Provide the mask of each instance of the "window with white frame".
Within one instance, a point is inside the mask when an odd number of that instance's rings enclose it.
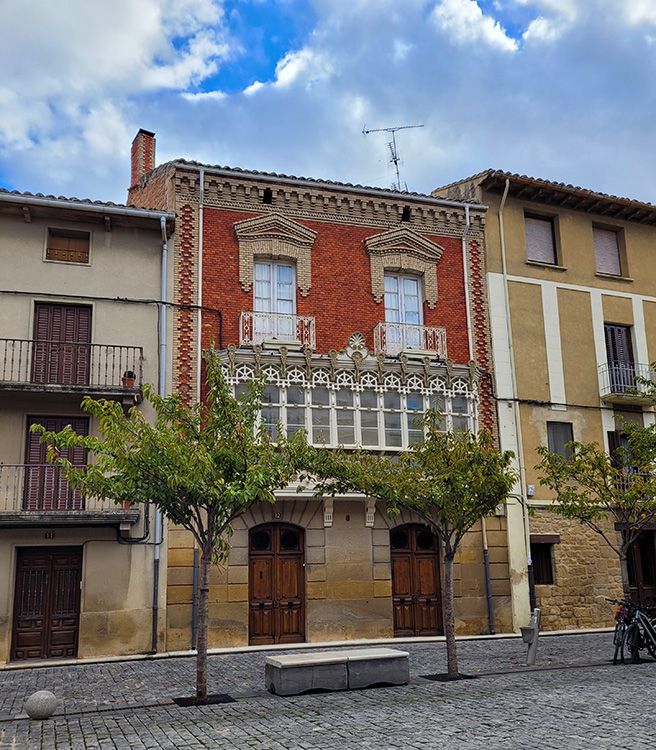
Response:
[[[296,312],[295,305],[295,270],[294,265],[269,261],[256,261],[254,265],[254,331],[256,337],[265,338],[291,340],[296,339],[296,324],[293,316]]]
[[[415,327],[422,325],[421,282],[419,277],[394,274],[386,274],[384,278],[385,290],[385,316],[387,345],[397,345],[400,349],[409,348],[423,348],[421,330]]]
[[[440,415],[440,425],[445,430],[475,430],[475,407],[472,395],[426,395],[419,392],[402,392],[394,390],[378,391],[372,388],[356,389],[318,386],[311,388],[298,385],[282,385],[266,384],[262,409],[262,423],[273,440],[277,438],[279,425],[290,437],[300,429],[306,429],[311,444],[352,448],[360,446],[366,449],[395,451],[405,449],[423,439],[423,429],[420,423],[427,409],[435,409]],[[245,388],[241,383],[236,390],[241,393]]]

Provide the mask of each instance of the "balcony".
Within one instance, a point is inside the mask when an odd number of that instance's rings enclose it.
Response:
[[[134,524],[139,518],[139,508],[116,506],[112,500],[86,497],[70,487],[58,468],[48,464],[0,464],[0,526],[27,526],[37,524],[52,526],[67,525]]]
[[[392,322],[380,322],[374,329],[374,354],[383,353],[388,356],[397,356],[403,353],[409,356],[420,357],[427,356],[433,359],[447,359],[446,329],[442,327],[434,327]]]
[[[308,348],[314,351],[316,347],[316,332],[314,316],[305,316],[268,312],[260,312],[242,311],[240,318],[240,348],[261,344],[265,346],[279,346],[283,344],[291,348],[304,349]]]
[[[652,370],[649,365],[624,362],[609,362],[599,365],[600,383],[600,396],[603,401],[610,402],[620,402],[639,405],[651,402],[648,386],[636,382],[637,377],[649,379],[656,384],[656,371]]]
[[[94,344],[82,344],[58,341],[25,340],[19,339],[0,339],[0,389],[15,390],[73,392],[125,395],[139,392],[143,376],[143,351],[142,347]]]

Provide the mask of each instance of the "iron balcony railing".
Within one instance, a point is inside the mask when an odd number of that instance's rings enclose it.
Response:
[[[32,511],[42,512],[71,511],[116,511],[127,510],[108,499],[84,496],[78,491],[71,488],[59,468],[48,464],[0,464],[0,512],[21,513]]]
[[[435,327],[392,322],[380,322],[374,329],[374,352],[377,354],[381,352],[389,356],[396,356],[405,350],[416,350],[430,352],[440,359],[446,359],[447,353],[446,329],[442,327]]]
[[[602,398],[607,398],[613,396],[625,397],[626,399],[643,400],[647,399],[650,387],[645,384],[637,382],[637,378],[644,378],[656,383],[656,371],[652,370],[649,365],[644,364],[621,362],[608,362],[599,365],[600,381],[600,393]]]
[[[0,342],[0,382],[15,384],[35,384],[69,386],[89,386],[103,388],[120,388],[141,387],[143,380],[143,347],[74,343],[69,342],[14,339],[2,338]]]
[[[306,316],[269,312],[242,311],[240,318],[240,347],[248,347],[268,341],[298,343],[304,348],[316,349],[316,332],[314,316]]]

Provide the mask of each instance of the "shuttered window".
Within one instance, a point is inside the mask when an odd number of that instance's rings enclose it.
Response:
[[[629,326],[625,326],[605,324],[605,337],[608,361],[610,363],[633,364],[633,355],[631,343],[631,332]]]
[[[46,252],[46,259],[63,262],[83,263],[86,264],[89,262],[89,256],[90,236],[88,232],[65,231],[54,229],[49,229]]]
[[[37,303],[35,307],[33,356],[32,363],[32,382],[65,385],[86,385],[89,381],[89,376],[91,353],[91,308],[83,306],[61,305],[53,305],[45,303]]]
[[[557,264],[553,219],[546,217],[525,215],[525,229],[527,249],[527,260],[536,261],[551,264]]]
[[[616,231],[593,227],[594,246],[597,272],[612,275],[621,276],[621,266],[619,253],[618,234]]]

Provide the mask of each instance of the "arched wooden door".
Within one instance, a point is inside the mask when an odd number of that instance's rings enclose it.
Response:
[[[251,645],[304,642],[305,638],[305,622],[304,599],[305,588],[304,565],[304,542],[302,529],[294,526],[281,524],[268,524],[252,528],[249,535],[249,641]]]
[[[395,637],[441,635],[443,631],[438,540],[432,532],[423,525],[408,525],[393,529],[390,533],[392,572],[392,589]]]

